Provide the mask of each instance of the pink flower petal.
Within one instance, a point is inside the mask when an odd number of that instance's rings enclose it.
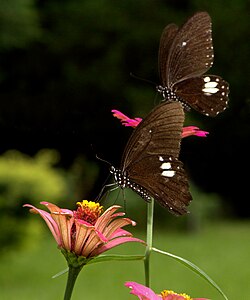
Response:
[[[86,242],[92,230],[94,230],[94,226],[87,226],[85,225],[78,221],[80,220],[75,220],[76,231],[75,232],[75,239],[74,248],[72,249],[77,255],[81,255],[82,252]]]
[[[134,282],[127,282],[126,281],[125,286],[130,288],[131,289],[132,289],[130,293],[134,295],[138,296],[139,299],[144,300],[185,300],[190,297],[186,295],[186,297],[185,298],[184,294],[179,294],[172,291],[164,291],[160,294],[162,295],[155,294],[154,291],[147,287],[138,283]],[[198,300],[208,300],[210,299],[204,298],[191,298],[189,299]]]
[[[129,118],[121,112],[117,110],[113,110],[111,111],[113,114],[113,116],[123,121],[125,121]]]
[[[135,282],[127,282],[126,281],[125,286],[131,289],[130,294],[132,294],[136,296],[141,300],[157,300],[162,299],[161,297],[157,295],[149,288],[145,286]]]
[[[61,212],[52,212],[51,214],[52,218],[56,221],[57,224],[61,235],[62,241],[62,247],[65,249],[70,251],[71,249],[71,232],[74,221],[73,217],[67,215],[69,214],[65,214]]]
[[[112,216],[116,210],[117,210],[121,207],[117,205],[112,205],[114,206],[109,207],[97,220],[95,224],[95,228],[99,231],[103,233],[103,231],[107,225],[111,220]]]
[[[92,253],[94,249],[98,248],[99,245],[102,244],[102,241],[99,236],[96,232],[95,230],[91,230],[91,231],[88,238],[87,242],[86,242],[81,254],[81,255],[86,257],[93,256]]]
[[[132,119],[128,117],[119,111],[117,110],[112,110],[113,116],[121,120],[122,124],[123,125],[128,127],[129,126],[134,128],[138,126],[138,125],[142,120],[143,119],[139,118]]]
[[[29,204],[25,204],[24,207],[29,207],[31,208],[31,212],[35,212],[39,214],[43,218],[50,230],[59,247],[63,246],[62,245],[62,243],[61,234],[58,225],[53,219],[49,213],[43,210],[38,209],[35,207]]]
[[[45,205],[50,211],[51,212],[51,216],[56,222],[58,226],[61,235],[62,243],[61,247],[65,249],[70,251],[71,249],[71,232],[72,226],[74,222],[73,216],[73,212],[70,210],[66,209],[62,209],[55,205],[51,203],[47,202],[41,202],[41,204]]]
[[[116,212],[118,213],[113,213],[112,216],[112,218],[121,217],[122,217],[126,214],[123,212]]]
[[[100,254],[115,247],[124,243],[131,242],[138,242],[144,244],[146,243],[144,241],[137,238],[131,237],[121,237],[109,241],[105,244],[101,246],[91,253],[91,256],[95,256]]]
[[[193,126],[186,126],[188,127],[183,127],[182,138],[187,137],[193,135],[201,137],[206,137],[209,132],[203,131],[198,128],[199,127]]]
[[[111,238],[110,237],[113,233],[114,232],[119,228],[123,227],[127,225],[133,225],[133,227],[136,223],[133,221],[127,218],[120,218],[113,220],[108,226],[107,225],[103,231],[103,233],[107,238]]]
[[[109,239],[111,240],[112,239],[119,237],[132,236],[132,233],[129,232],[125,230],[118,228],[120,229],[118,229],[110,235]]]

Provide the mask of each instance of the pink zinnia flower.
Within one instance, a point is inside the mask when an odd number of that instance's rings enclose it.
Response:
[[[117,110],[112,110],[113,116],[121,120],[122,124],[123,125],[128,127],[129,126],[135,128],[142,120],[143,119],[139,118],[132,119],[128,117],[121,112]],[[188,127],[183,127],[182,138],[193,135],[201,137],[205,137],[207,136],[208,132],[200,130],[198,127],[194,126],[186,126]]]
[[[59,248],[68,252],[71,252],[78,256],[82,256],[86,258],[90,258],[98,255],[118,245],[128,242],[136,242],[145,243],[142,240],[132,237],[132,234],[122,229],[123,226],[128,225],[136,226],[136,223],[128,218],[124,218],[124,213],[120,212],[115,212],[121,207],[117,205],[113,205],[103,212],[103,207],[98,203],[86,200],[77,203],[78,207],[76,211],[72,211],[67,209],[62,209],[52,203],[46,202],[41,202],[41,204],[45,205],[50,212],[39,209],[29,204],[23,206],[31,208],[31,212],[39,214],[44,220],[48,226],[57,243]]]
[[[174,292],[169,290],[165,290],[160,293],[162,294],[156,294],[149,288],[143,285],[139,284],[135,282],[127,282],[126,281],[125,286],[131,289],[130,293],[136,296],[141,300],[209,300],[206,298],[192,298],[188,295],[184,293],[180,294]]]

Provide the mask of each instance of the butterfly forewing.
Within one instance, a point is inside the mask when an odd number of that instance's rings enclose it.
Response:
[[[158,63],[159,75],[161,82],[167,83],[166,82],[166,67],[167,59],[169,55],[169,51],[175,37],[178,30],[178,26],[175,24],[168,24],[164,29],[161,36],[160,41],[158,57]]]
[[[176,102],[167,102],[169,103],[164,103],[155,107],[137,127],[133,132],[127,144],[123,154],[121,165],[121,170],[127,169],[129,165],[134,163],[144,155],[150,155],[160,153],[166,153],[175,157],[178,157],[180,149],[181,132],[184,120],[184,113],[181,104]]]
[[[187,177],[181,163],[178,159],[182,131],[184,119],[184,112],[181,104],[177,102],[168,102],[157,106],[139,125],[134,131],[131,136],[124,151],[123,157],[121,165],[121,170],[129,180],[130,187],[142,196],[141,187],[152,197],[156,199],[162,206],[169,208],[170,211],[176,214],[183,214],[187,212],[187,206],[192,199],[188,189]]]
[[[166,81],[162,83],[170,88],[175,84],[186,79],[202,75],[213,65],[213,52],[212,39],[211,20],[209,15],[205,12],[199,12],[189,19],[179,30],[170,48],[165,68],[166,76],[165,74]]]

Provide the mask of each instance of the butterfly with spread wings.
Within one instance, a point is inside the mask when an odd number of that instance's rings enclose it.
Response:
[[[207,12],[198,12],[186,21],[183,26],[179,28],[176,24],[170,24],[166,26],[161,35],[158,57],[159,77],[160,75],[161,85],[157,86],[157,91],[162,94],[164,100],[176,100],[182,103],[187,110],[191,107],[200,113],[213,117],[226,109],[228,102],[229,87],[228,83],[219,76],[204,74],[212,67],[214,56],[212,38],[211,19]]]
[[[187,207],[192,198],[189,190],[187,176],[183,168],[182,162],[178,160],[180,149],[181,136],[184,120],[184,114],[182,105],[178,102],[169,102],[156,106],[138,126],[134,130],[126,146],[123,154],[120,168],[111,167],[110,172],[113,174],[116,184],[122,188],[130,188],[141,196],[145,201],[150,201],[152,197],[164,207],[168,208],[173,214],[181,215],[187,213]]]

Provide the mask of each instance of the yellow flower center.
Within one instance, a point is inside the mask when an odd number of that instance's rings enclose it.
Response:
[[[75,218],[83,220],[93,225],[94,225],[99,216],[102,214],[103,210],[103,205],[102,207],[99,203],[91,201],[83,200],[82,202],[78,202],[76,203],[78,206],[77,211],[75,211],[75,215],[74,213]]]
[[[176,292],[169,290],[165,290],[161,292],[161,295],[163,299],[169,295],[175,295],[182,296],[183,298],[183,300],[185,299],[186,300],[192,300],[192,298],[188,295],[184,293],[178,294]]]

